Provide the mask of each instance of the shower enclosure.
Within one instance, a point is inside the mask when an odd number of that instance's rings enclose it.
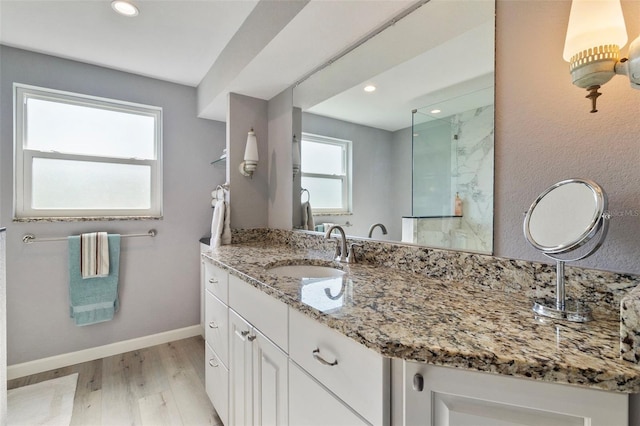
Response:
[[[428,106],[413,111],[412,130],[412,216],[403,217],[403,241],[432,247],[492,253],[493,219],[494,122],[494,109],[492,104],[476,106],[466,109],[458,107],[457,112],[447,116],[443,107]],[[464,99],[455,99],[458,105],[464,105]]]

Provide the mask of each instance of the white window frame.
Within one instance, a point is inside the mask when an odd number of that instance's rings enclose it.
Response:
[[[14,82],[13,86],[14,102],[14,198],[13,221],[63,219],[76,220],[101,218],[110,219],[157,219],[162,217],[162,108],[158,107],[93,96],[27,85]],[[54,102],[90,107],[153,117],[155,121],[155,159],[124,158],[60,153],[53,151],[43,151],[25,148],[27,110],[27,98],[43,99]],[[32,209],[32,164],[34,158],[41,158],[135,165],[145,165],[150,167],[151,171],[150,195],[150,209]]]
[[[311,177],[340,180],[341,184],[343,197],[342,202],[343,208],[339,209],[335,208],[320,208],[314,207],[313,210],[314,215],[335,215],[352,214],[352,141],[303,132],[301,140],[302,145],[306,141],[325,144],[336,145],[342,147],[343,174],[339,174],[305,173],[302,169],[301,174],[302,177]]]

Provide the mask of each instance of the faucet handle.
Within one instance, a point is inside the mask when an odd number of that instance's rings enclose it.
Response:
[[[338,261],[342,262],[345,260],[345,256],[342,252],[341,245],[341,240],[337,239],[336,240],[336,246],[334,255],[334,259]]]
[[[363,247],[363,244],[355,243],[351,243],[349,246],[349,250],[347,258],[347,263],[356,263],[357,261],[354,248],[357,247]]]

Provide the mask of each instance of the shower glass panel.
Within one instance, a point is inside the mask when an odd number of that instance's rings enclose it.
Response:
[[[455,141],[451,141],[452,128],[450,120],[434,119],[418,110],[413,115],[412,147],[413,151],[412,200],[412,216],[453,216],[453,201],[451,197],[454,177],[451,172],[454,167],[452,163],[455,159]]]
[[[412,217],[403,217],[403,241],[435,247],[492,253],[493,219],[494,121],[493,86],[482,90],[413,111],[412,130],[413,163],[412,168]]]

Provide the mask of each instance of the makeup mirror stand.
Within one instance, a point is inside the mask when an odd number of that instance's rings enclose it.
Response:
[[[538,197],[525,214],[524,231],[527,241],[546,256],[556,261],[556,279],[555,300],[551,298],[534,301],[533,311],[540,316],[577,322],[586,322],[592,320],[591,309],[580,301],[568,299],[566,295],[565,282],[565,263],[584,259],[594,253],[603,243],[607,233],[610,216],[606,211],[607,205],[607,197],[601,187],[592,181],[584,179],[568,179],[551,186]],[[592,248],[584,248],[583,253],[573,258],[558,257],[573,252],[588,243],[589,241]]]

